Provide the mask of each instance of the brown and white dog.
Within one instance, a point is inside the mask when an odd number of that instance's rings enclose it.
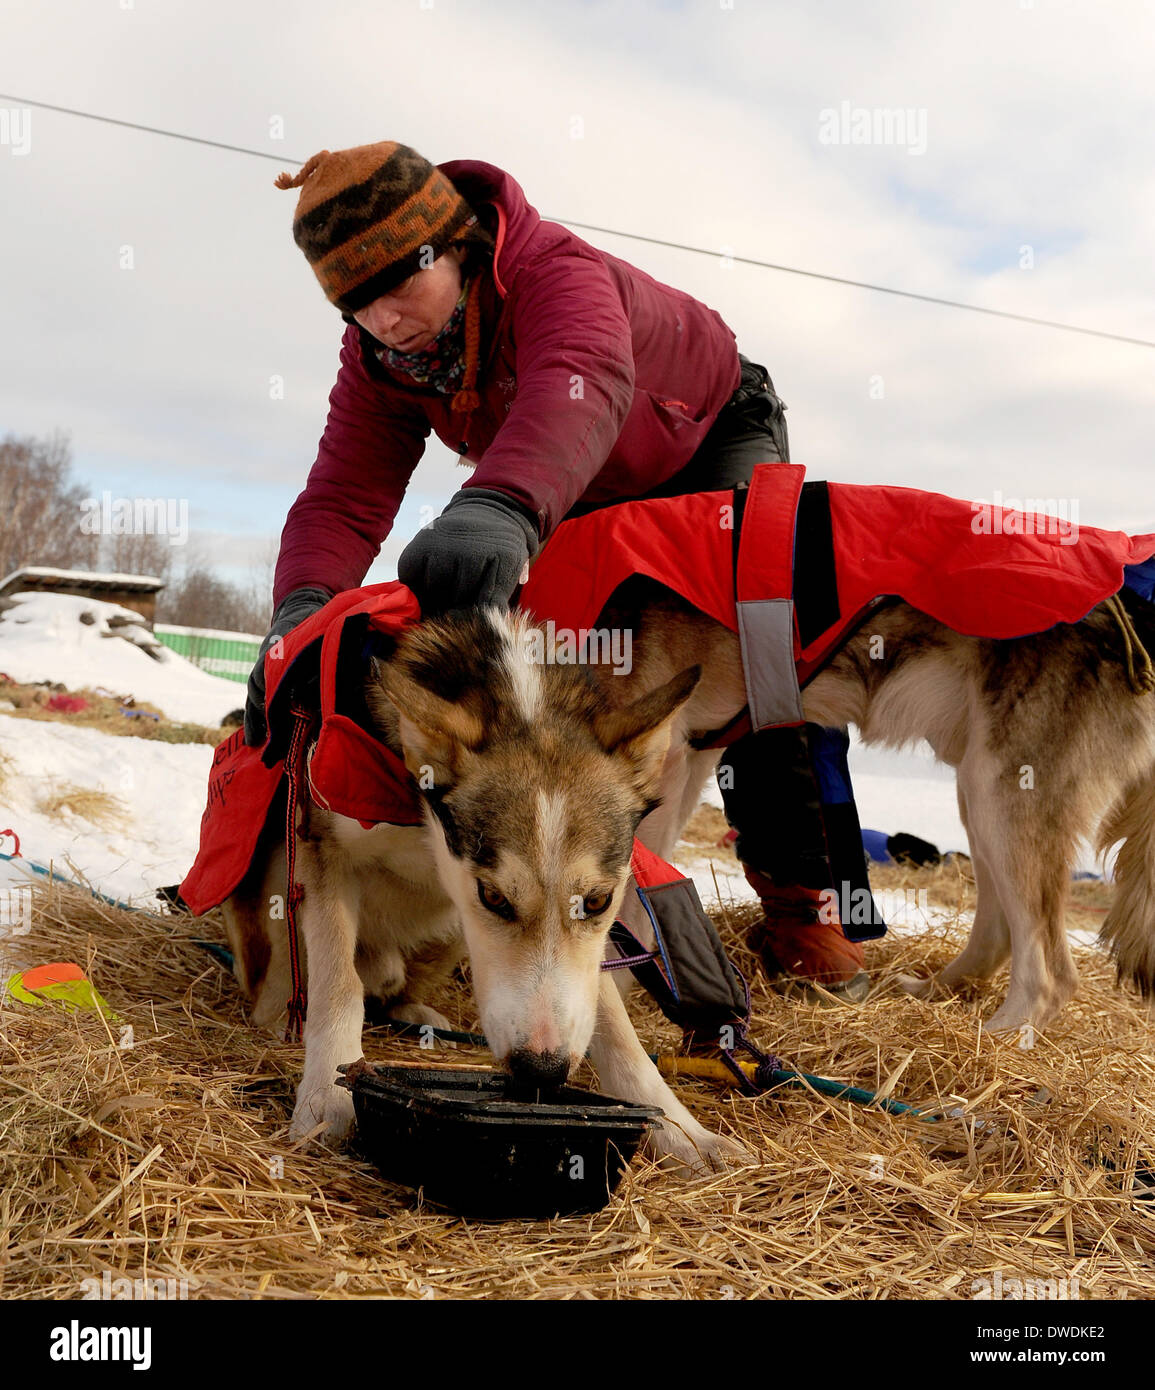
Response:
[[[306,796],[300,819],[297,877],[305,889],[299,919],[307,968],[306,1061],[290,1132],[300,1138],[322,1123],[331,1138],[344,1136],[352,1121],[351,1096],[335,1085],[337,1065],[360,1057],[365,996],[381,1000],[395,1019],[449,1026],[428,1003],[432,986],[468,954],[481,1024],[496,1062],[533,1086],[562,1084],[588,1050],[605,1092],[662,1108],[667,1119],[650,1133],[650,1153],[691,1169],[719,1167],[727,1157],[748,1158],[736,1143],[708,1133],[673,1095],[636,1037],[614,976],[600,971],[609,931],[625,897],[635,828],[653,806],[676,720],[699,679],[697,670],[682,670],[636,697],[608,701],[590,667],[540,660],[542,634],[523,617],[491,609],[419,626],[404,636],[388,661],[378,663],[365,694],[381,740],[402,757],[423,792],[427,825],[370,828],[325,810]],[[285,894],[285,849],[271,833],[224,911],[240,983],[254,1002],[254,1022],[274,1026],[283,1015],[291,984],[285,923],[269,907]]]
[[[647,938],[626,890],[633,834],[668,859],[720,754],[693,750],[690,741],[733,720],[747,700],[736,635],[647,580],[620,589],[598,627],[632,632],[632,671],[616,676],[595,666],[536,660],[532,630],[523,617],[491,611],[414,628],[369,680],[368,701],[383,742],[402,755],[427,799],[427,826],[364,828],[305,801],[298,872],[306,890],[301,912],[309,991],[305,1067],[291,1129],[299,1137],[321,1124],[336,1138],[351,1126],[350,1096],[333,1084],[337,1064],[360,1056],[364,997],[375,996],[399,1019],[444,1025],[427,1001],[431,984],[468,954],[481,1022],[498,1063],[543,1086],[561,1081],[588,1049],[604,1091],[665,1110],[649,1151],[694,1170],[748,1157],[734,1142],[708,1133],[675,1098],[638,1041],[619,992],[624,972],[598,971],[615,914]],[[856,725],[865,742],[898,747],[923,738],[958,773],[958,797],[975,867],[979,901],[969,944],[934,980],[902,982],[918,995],[988,978],[1010,958],[1010,987],[986,1030],[1038,1030],[1052,1020],[1077,988],[1063,917],[1075,842],[1096,832],[1103,850],[1119,841],[1116,899],[1102,932],[1124,978],[1151,996],[1155,971],[1155,694],[1136,694],[1128,680],[1126,638],[1115,613],[1102,604],[1081,622],[1009,642],[964,637],[897,601],[876,611],[802,694],[806,720],[830,726]],[[284,892],[284,852],[273,839],[224,909],[240,981],[253,999],[256,1023],[275,1024],[290,993],[284,922],[269,919],[269,899]],[[1124,591],[1122,600],[1144,645],[1155,650],[1151,611]]]
[[[1155,693],[1137,693],[1128,671],[1137,636],[1147,651],[1155,651],[1155,610],[1125,589],[1075,624],[1061,624],[1029,637],[1000,641],[963,636],[899,601],[878,609],[802,692],[805,718],[828,727],[855,725],[865,743],[899,748],[925,738],[939,759],[956,769],[959,810],[970,842],[978,892],[975,918],[967,947],[932,980],[901,979],[905,990],[924,997],[952,990],[965,980],[985,981],[1010,959],[1009,992],[983,1028],[1031,1035],[1048,1024],[1071,998],[1078,984],[1063,917],[1079,838],[1095,839],[1101,853],[1122,841],[1114,871],[1117,889],[1100,937],[1115,957],[1119,980],[1134,983],[1148,1001],[1155,992]],[[638,579],[625,587],[599,621],[632,628],[634,664],[627,694],[656,687],[693,661],[705,672],[690,700],[679,711],[660,790],[664,803],[639,829],[639,839],[667,858],[718,754],[693,753],[687,742],[694,732],[723,727],[747,702],[737,635],[651,582]]]

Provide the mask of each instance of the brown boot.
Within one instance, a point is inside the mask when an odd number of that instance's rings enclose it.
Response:
[[[828,1002],[827,993],[845,1002],[859,1003],[869,994],[870,980],[864,969],[864,956],[861,944],[847,940],[838,921],[836,908],[825,903],[818,890],[776,885],[755,870],[746,869],[747,879],[760,895],[767,916],[751,928],[748,944],[759,953],[769,978],[785,993],[799,993],[810,1002]],[[815,984],[823,986],[821,991],[811,988]]]

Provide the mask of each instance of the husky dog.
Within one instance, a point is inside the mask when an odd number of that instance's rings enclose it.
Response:
[[[542,633],[521,616],[490,609],[422,624],[404,635],[389,659],[375,664],[365,696],[380,739],[404,760],[425,798],[426,825],[364,827],[322,808],[305,793],[299,814],[296,877],[305,890],[298,917],[307,972],[306,1060],[290,1131],[299,1138],[323,1124],[329,1138],[343,1137],[354,1118],[350,1094],[335,1084],[337,1065],[360,1057],[365,996],[381,1000],[395,1019],[448,1027],[427,1001],[432,987],[468,955],[481,1024],[496,1062],[533,1087],[563,1083],[588,1050],[605,1092],[662,1108],[666,1118],[649,1132],[651,1155],[699,1171],[750,1157],[737,1144],[706,1131],[675,1098],[637,1039],[613,974],[600,971],[610,927],[623,906],[635,829],[652,808],[678,716],[698,683],[698,669],[682,669],[631,698],[608,702],[588,666],[534,661]],[[285,852],[272,830],[264,836],[247,876],[223,908],[239,981],[254,1003],[254,1022],[272,1026],[284,1013],[291,986],[285,922],[271,919],[269,903],[285,892]]]
[[[1119,981],[1134,983],[1146,999],[1155,994],[1155,693],[1138,693],[1127,671],[1137,652],[1135,638],[1155,652],[1155,609],[1126,589],[1079,621],[1011,641],[965,637],[898,600],[877,609],[802,692],[805,720],[833,728],[855,724],[864,742],[897,748],[925,738],[939,759],[956,769],[959,810],[970,842],[978,892],[975,919],[966,948],[932,980],[901,979],[904,989],[926,998],[969,981],[984,981],[1011,959],[1007,997],[983,1026],[990,1032],[1017,1030],[1026,1037],[1047,1025],[1073,996],[1077,982],[1063,917],[1077,841],[1094,835],[1101,854],[1122,840],[1115,866],[1116,894],[1100,936],[1116,960]],[[723,728],[747,704],[738,636],[649,580],[634,580],[620,591],[598,625],[621,623],[633,627],[633,672],[620,695],[634,699],[694,663],[706,673],[674,718],[674,732],[660,784],[661,806],[639,828],[639,839],[668,858],[719,754],[694,752],[687,741],[697,732]]]
[[[634,580],[620,590],[597,624],[633,632],[631,673],[601,676],[597,667],[526,660],[541,634],[522,617],[491,610],[413,628],[368,680],[367,702],[383,742],[403,758],[426,798],[426,826],[364,828],[305,799],[299,825],[298,877],[306,889],[300,915],[309,992],[305,1067],[291,1128],[298,1138],[323,1125],[331,1138],[345,1135],[352,1121],[351,1097],[333,1084],[337,1064],[359,1057],[365,996],[383,1001],[395,1019],[446,1026],[428,1001],[432,987],[468,955],[480,1019],[497,1062],[532,1084],[559,1084],[588,1049],[604,1091],[665,1111],[648,1142],[650,1155],[698,1172],[750,1157],[737,1143],[705,1131],[673,1095],[639,1042],[624,1006],[625,973],[598,970],[615,914],[653,946],[626,886],[633,835],[668,859],[720,755],[691,745],[739,716],[747,698],[737,635],[650,580]],[[1127,672],[1132,635],[1155,651],[1153,609],[1124,590],[1111,605],[1101,604],[1080,622],[1006,642],[963,636],[899,601],[877,608],[802,693],[805,719],[828,726],[856,725],[865,742],[898,747],[923,739],[958,773],[958,800],[975,867],[979,902],[968,946],[934,980],[902,980],[908,991],[925,996],[988,977],[1011,958],[1010,989],[986,1030],[1038,1030],[1055,1017],[1077,988],[1063,918],[1075,843],[1096,831],[1102,852],[1119,842],[1116,901],[1101,931],[1124,981],[1155,991],[1155,694],[1136,694]],[[269,899],[285,892],[284,846],[270,833],[224,911],[240,981],[254,1002],[254,1022],[275,1025],[291,992],[285,924],[269,918]]]

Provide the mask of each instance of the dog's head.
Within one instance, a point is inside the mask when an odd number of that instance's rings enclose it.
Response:
[[[635,828],[655,804],[675,714],[692,692],[701,672],[695,667],[632,704],[611,703],[602,684],[581,664],[554,664],[537,631],[521,616],[488,609],[423,624],[404,636],[390,660],[378,666],[367,692],[369,706],[383,731],[396,740],[425,800],[441,881],[461,914],[483,1028],[496,1060],[530,1085],[561,1085],[586,1051],[596,1020],[599,971],[608,933],[625,892]]]

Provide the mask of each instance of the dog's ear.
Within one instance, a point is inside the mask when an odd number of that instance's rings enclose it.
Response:
[[[669,747],[674,716],[694,691],[701,676],[701,666],[693,666],[632,704],[619,709],[604,710],[595,717],[593,727],[594,735],[607,753],[623,756],[632,764],[639,789],[647,798],[656,794],[664,761]]]
[[[405,671],[383,664],[377,673],[379,678],[368,688],[366,696],[369,710],[381,728],[396,727],[406,767],[423,788],[439,787],[444,790],[458,781],[464,759],[482,742],[484,727],[478,713],[464,702],[454,703],[433,694]]]

